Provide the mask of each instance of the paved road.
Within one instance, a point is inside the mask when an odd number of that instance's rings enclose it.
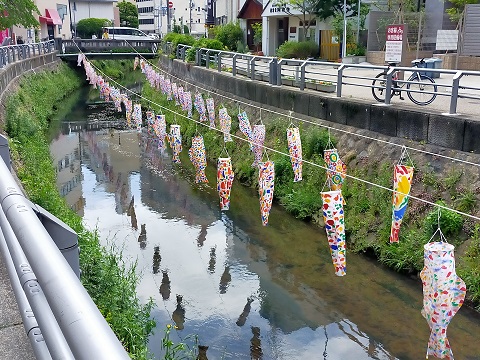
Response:
[[[380,105],[373,97],[371,87],[372,81],[375,76],[383,70],[379,69],[346,68],[344,72],[345,77],[343,81],[342,92],[342,98],[362,99]],[[401,100],[398,96],[393,96],[391,104],[400,104],[409,108],[442,113],[448,113],[450,108],[450,97],[453,74],[441,74],[439,78],[433,79],[437,85],[438,96],[431,105],[421,106],[415,104],[403,93],[405,100]],[[467,87],[467,89],[460,89],[459,94],[477,97],[477,99],[458,98],[457,113],[467,115],[473,119],[480,120],[480,73],[479,76],[468,75],[463,77],[460,82],[460,86]],[[333,64],[326,66],[310,65],[306,67],[306,79],[311,79],[335,82],[337,81],[337,68],[339,64]],[[255,67],[256,73],[261,73],[268,77],[268,65],[258,60]],[[282,66],[282,76],[295,77],[297,73],[294,66]],[[247,64],[246,60],[237,60],[238,69],[247,69]],[[232,67],[231,59],[225,58],[221,62],[228,67]],[[411,74],[407,72],[404,77],[407,78]],[[336,96],[336,94],[331,94],[331,96]],[[351,76],[358,78],[349,78]]]

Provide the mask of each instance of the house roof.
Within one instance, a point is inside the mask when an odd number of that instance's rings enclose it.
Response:
[[[261,15],[263,8],[262,9],[262,4],[260,1],[256,0],[246,0],[242,7],[237,16],[237,18],[242,19],[250,19],[252,18],[261,19]]]

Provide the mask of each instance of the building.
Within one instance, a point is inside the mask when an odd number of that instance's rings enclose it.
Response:
[[[168,29],[167,12],[167,6],[169,7],[170,17],[170,30],[175,25],[180,25],[183,32],[183,25],[187,26],[192,35],[203,35],[205,32],[205,5],[203,0],[136,0],[139,17],[139,29],[147,33],[166,34]]]
[[[262,24],[262,15],[263,7],[261,1],[255,0],[246,0],[243,5],[239,12],[237,17],[240,22],[240,27],[244,30],[246,37],[246,43],[247,47],[251,50],[255,50],[254,37],[254,33],[252,25],[258,23]]]
[[[35,0],[35,3],[40,13],[38,20],[41,26],[37,29],[27,29],[20,27],[13,27],[12,39],[21,37],[25,43],[29,43],[41,40],[45,40],[52,39],[56,37],[70,38],[71,36],[69,10],[69,0]]]
[[[104,18],[112,21],[114,26],[120,26],[119,14],[118,10],[117,5],[118,0],[70,0],[71,9],[72,17],[72,27],[75,28],[77,23],[82,19],[93,18]]]

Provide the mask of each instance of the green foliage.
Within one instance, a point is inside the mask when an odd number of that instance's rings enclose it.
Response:
[[[195,59],[196,50],[200,49],[201,48],[205,48],[218,50],[222,50],[224,47],[222,43],[219,40],[215,39],[203,38],[199,38],[201,39],[196,40],[192,47],[191,48],[187,50],[186,56],[186,60],[189,61],[194,61]]]
[[[98,38],[101,38],[103,28],[108,25],[109,21],[108,19],[100,18],[85,18],[87,19],[82,19],[78,21],[76,29],[78,35],[83,38],[91,38],[94,33]]]
[[[457,23],[463,15],[465,7],[468,4],[479,4],[479,0],[449,0],[449,4],[451,5],[447,10],[446,8],[446,12],[449,16],[451,21]]]
[[[135,268],[126,266],[120,253],[112,249],[107,249],[101,246],[96,232],[87,231],[82,224],[82,218],[73,212],[60,195],[56,186],[56,175],[49,152],[49,145],[46,135],[47,127],[54,113],[54,108],[70,93],[82,85],[82,79],[66,65],[61,64],[56,71],[46,71],[26,76],[21,82],[19,90],[7,98],[6,103],[7,112],[6,119],[6,129],[10,138],[11,153],[16,172],[30,200],[40,205],[66,223],[78,234],[79,244],[82,250],[80,254],[80,264],[82,272],[82,283],[113,330],[133,359],[148,359],[147,338],[156,324],[149,318],[153,302],[142,305],[136,295],[137,278]]]
[[[193,36],[186,34],[181,34],[172,32],[165,35],[163,40],[167,42],[171,42],[172,46],[172,53],[174,54],[176,53],[176,49],[179,44],[193,46],[196,40]]]
[[[186,34],[190,34],[189,27],[187,25],[183,25],[183,33]]]
[[[441,230],[446,237],[456,235],[459,233],[462,228],[463,224],[463,216],[455,212],[443,209],[440,210],[440,220],[438,217],[438,210],[434,209],[425,217],[424,222],[424,228],[427,236],[430,238],[440,225]],[[437,201],[436,204],[446,206],[445,201]]]
[[[477,199],[475,195],[471,190],[467,190],[458,197],[455,202],[457,210],[464,212],[470,212],[475,207],[477,203]]]
[[[261,22],[257,22],[252,24],[253,36],[253,42],[258,52],[258,48],[259,46],[262,42],[262,28],[263,30],[262,24]]]
[[[472,238],[465,255],[459,263],[457,269],[458,274],[465,282],[467,286],[467,292],[471,300],[476,303],[480,303],[480,229],[480,225],[477,224],[474,229]],[[480,311],[480,307],[478,304],[476,307],[478,311]]]
[[[237,51],[239,40],[243,45],[244,41],[244,33],[240,26],[238,22],[236,23],[230,23],[223,25],[217,26],[215,29],[215,38],[225,45],[226,48],[231,51]]]
[[[138,28],[139,24],[138,15],[138,10],[135,4],[122,0],[124,1],[116,3],[118,8],[119,8],[120,18],[120,22],[122,25],[125,21],[125,26],[129,27]]]
[[[193,342],[192,346],[189,346],[188,340],[192,338],[190,335],[182,339],[182,342],[174,343],[172,339],[170,334],[173,328],[175,329],[178,327],[168,324],[165,329],[161,344],[161,350],[165,352],[163,359],[166,360],[191,359],[197,359],[197,352],[196,347],[198,344],[198,337],[196,336],[193,337]]]
[[[38,21],[34,15],[40,15],[39,11],[33,0],[17,0],[13,1],[0,1],[0,14],[2,14],[0,17],[0,30],[4,30],[10,28],[14,26],[20,26],[25,28],[38,27],[39,25]]]
[[[318,127],[312,127],[302,138],[302,149],[303,153],[306,158],[312,158],[315,154],[323,156],[323,151],[328,148],[329,142],[329,135],[328,130],[323,129]],[[331,142],[334,144],[335,140],[331,138]]]
[[[315,56],[319,53],[319,48],[317,44],[313,41],[305,41],[301,42],[293,41],[287,41],[281,45],[277,50],[277,56],[283,58],[291,58],[306,59],[306,58]]]

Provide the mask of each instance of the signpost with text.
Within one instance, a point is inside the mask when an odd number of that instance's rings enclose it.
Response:
[[[386,29],[386,39],[385,58],[385,62],[400,63],[402,62],[403,45],[406,39],[405,25],[388,25]]]

